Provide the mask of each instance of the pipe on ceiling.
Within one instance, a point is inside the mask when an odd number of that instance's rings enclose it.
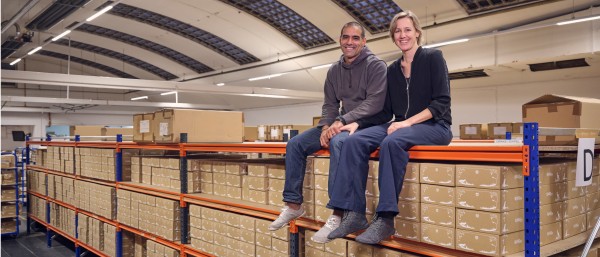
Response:
[[[10,27],[14,24],[22,17],[34,7],[40,0],[31,0],[21,8],[18,13],[13,16],[9,21],[8,24],[2,26],[1,34],[2,32],[2,34]]]

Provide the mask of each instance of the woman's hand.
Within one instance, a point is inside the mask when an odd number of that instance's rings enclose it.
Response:
[[[413,124],[411,124],[406,120],[404,121],[398,122],[394,122],[388,127],[387,134],[389,135],[396,131],[396,130],[407,127],[409,127]]]
[[[359,126],[357,122],[352,122],[354,123],[348,124],[340,128],[341,131],[349,131],[349,135],[351,135],[357,130]]]

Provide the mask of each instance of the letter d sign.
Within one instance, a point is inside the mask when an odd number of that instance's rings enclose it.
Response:
[[[591,185],[592,181],[592,174],[594,151],[595,138],[579,138],[579,142],[577,155],[576,176],[576,187]]]

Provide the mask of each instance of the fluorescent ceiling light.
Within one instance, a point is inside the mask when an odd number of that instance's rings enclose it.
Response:
[[[164,96],[165,95],[177,94],[176,93],[178,92],[176,91],[171,91],[169,92],[165,92],[160,94]]]
[[[93,15],[86,19],[87,22],[89,22],[93,20],[99,16],[103,14],[113,8],[113,7],[114,6],[111,5],[107,6]]]
[[[22,60],[23,59],[19,58],[10,63],[11,66],[14,65]]]
[[[67,35],[72,31],[70,30],[66,30],[66,31],[53,38],[52,37],[52,41],[56,41],[61,38]]]
[[[595,20],[600,19],[600,15],[596,16],[595,16],[583,18],[566,21],[556,23],[556,25],[565,25],[582,22]]]
[[[29,52],[28,51],[28,55],[31,55],[35,53],[41,49],[42,49],[42,46],[39,46],[37,47]]]
[[[141,97],[137,97],[131,98],[132,101],[144,99],[148,99],[148,96],[139,96]]]
[[[469,39],[465,38],[466,39],[461,39],[449,41],[442,42],[434,44],[431,44],[423,46],[423,48],[433,48],[447,45],[461,43],[469,41]]]
[[[269,79],[281,76],[285,74],[286,73],[277,73],[279,74],[275,74],[264,76],[258,77],[247,79],[250,81],[254,81],[258,80]]]
[[[226,84],[224,83],[217,83],[216,86],[223,86]]]
[[[329,67],[333,65],[331,64],[324,64],[326,65],[321,65],[312,67],[311,69],[315,70],[316,69],[328,68]]]
[[[253,94],[242,94],[240,95],[247,96],[259,97],[270,98],[290,98],[289,96],[277,95],[261,94],[251,93]]]

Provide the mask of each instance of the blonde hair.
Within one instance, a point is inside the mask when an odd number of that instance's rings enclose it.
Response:
[[[417,44],[421,46],[422,36],[423,35],[422,30],[418,17],[412,11],[408,10],[399,13],[394,16],[390,23],[390,26],[389,33],[392,41],[394,41],[394,35],[395,31],[397,28],[397,22],[398,20],[403,18],[407,18],[411,19],[416,30],[419,34],[417,38]]]

